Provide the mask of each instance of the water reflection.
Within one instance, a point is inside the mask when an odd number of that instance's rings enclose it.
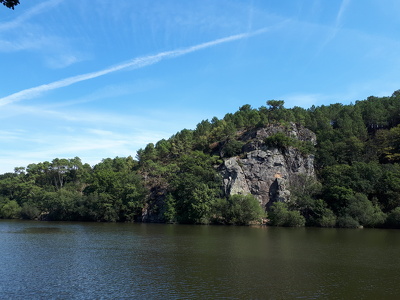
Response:
[[[42,298],[109,299],[113,298],[180,299],[226,298],[233,299],[273,299],[294,298],[317,299],[371,299],[394,298],[400,291],[398,269],[400,265],[397,254],[400,244],[400,232],[395,230],[347,230],[339,229],[203,226],[148,224],[59,223],[24,222],[20,221],[0,221],[0,293],[11,299]]]

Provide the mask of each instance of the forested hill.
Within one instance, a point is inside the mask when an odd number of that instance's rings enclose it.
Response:
[[[336,104],[305,109],[298,107],[286,109],[283,101],[269,100],[266,105],[256,109],[244,104],[236,113],[228,113],[221,119],[202,120],[194,130],[183,129],[167,140],[161,140],[138,151],[135,159],[128,157],[107,158],[95,166],[84,165],[79,158],[61,159],[16,168],[14,173],[0,174],[0,217],[53,220],[105,221],[156,221],[190,223],[248,224],[266,217],[264,209],[253,195],[227,195],[223,193],[221,176],[217,168],[229,157],[246,155],[246,141],[242,138],[245,133],[272,125],[287,128],[292,124],[309,129],[316,134],[317,143],[302,141],[280,132],[266,138],[264,142],[267,147],[277,149],[283,154],[292,149],[311,157],[315,156],[315,175],[303,179],[303,185],[290,186],[290,199],[286,202],[276,202],[267,211],[270,225],[296,226],[351,227],[400,227],[400,89],[388,97],[369,97],[365,100],[348,105]]]

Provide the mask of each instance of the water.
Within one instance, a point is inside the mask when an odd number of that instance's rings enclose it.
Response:
[[[196,226],[153,224],[56,223],[27,221],[2,221],[0,223],[0,299],[7,299],[298,299],[395,299],[400,293],[400,231],[394,230],[362,229],[275,228],[263,227]]]

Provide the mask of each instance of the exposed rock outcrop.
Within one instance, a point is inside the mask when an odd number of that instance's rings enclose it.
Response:
[[[226,195],[241,194],[251,194],[257,197],[262,205],[268,208],[273,202],[278,201],[286,202],[290,200],[290,193],[287,188],[296,180],[298,175],[314,176],[314,155],[302,153],[299,149],[291,146],[279,148],[273,147],[269,147],[265,142],[266,138],[280,132],[292,138],[303,142],[316,143],[316,137],[314,133],[309,130],[291,123],[290,126],[273,125],[250,132],[246,132],[242,135],[241,140],[246,143],[243,147],[243,151],[242,155],[225,159],[219,170],[223,177],[224,191]]]
[[[253,194],[264,208],[268,209],[272,203],[279,201],[284,202],[290,201],[290,193],[289,188],[294,182],[298,182],[298,176],[314,176],[314,156],[298,148],[306,143],[316,145],[316,135],[309,130],[292,123],[288,125],[270,125],[266,127],[241,132],[237,134],[237,138],[242,146],[241,150],[237,151],[238,155],[233,157],[225,157],[223,163],[216,167],[223,178],[223,191],[225,195],[246,194]],[[165,203],[168,186],[157,178],[152,182],[147,178],[150,193],[140,221],[147,222],[164,222]],[[283,137],[289,137],[289,145],[270,145],[266,139],[279,133],[284,133]],[[216,142],[210,146],[214,153],[224,156],[224,147],[228,141]]]

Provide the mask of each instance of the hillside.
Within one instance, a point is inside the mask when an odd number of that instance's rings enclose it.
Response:
[[[236,113],[228,113],[221,119],[202,120],[194,130],[184,129],[166,140],[161,140],[138,151],[136,157],[106,159],[93,167],[82,163],[78,157],[71,159],[60,159],[16,168],[15,173],[7,173],[0,176],[0,216],[4,218],[17,218],[58,220],[105,221],[131,221],[200,223],[246,224],[264,219],[266,209],[270,225],[294,226],[355,227],[363,226],[372,227],[381,226],[400,227],[400,91],[395,91],[391,97],[369,97],[365,100],[348,105],[336,104],[305,109],[298,107],[286,109],[283,101],[271,100],[264,106],[256,109],[244,104]]]

